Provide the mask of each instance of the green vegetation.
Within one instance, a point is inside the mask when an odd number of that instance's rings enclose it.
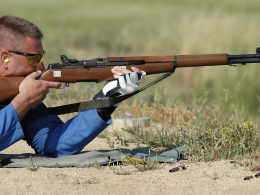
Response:
[[[34,165],[32,157],[30,155],[30,166],[26,168],[29,170],[33,172],[35,172],[39,170],[39,167],[38,167]]]
[[[131,174],[130,171],[122,169],[122,167],[123,166],[119,165],[119,168],[116,168],[114,165],[114,164],[111,166],[109,166],[115,174],[120,175],[130,175]]]
[[[41,2],[29,0],[20,1],[16,0],[11,0],[5,2],[0,8],[1,15],[14,15],[26,18],[39,26],[45,35],[43,42],[46,52],[45,65],[59,61],[59,55],[64,54],[71,58],[75,58],[80,60],[111,56],[158,55],[177,55],[215,53],[242,54],[255,53],[256,47],[260,46],[259,26],[258,22],[260,7],[259,0],[221,0],[217,1],[189,0],[184,1],[178,0],[173,1],[169,0],[128,0],[98,1],[90,0],[86,1],[80,0],[75,1],[47,0]],[[240,155],[258,156],[259,148],[260,90],[260,64],[249,64],[245,66],[230,67],[226,66],[176,69],[176,74],[144,92],[122,103],[113,117],[125,117],[125,113],[130,113],[132,117],[150,117],[153,123],[161,125],[145,128],[137,126],[125,129],[134,136],[130,138],[116,137],[120,143],[143,143],[152,147],[168,147],[189,144],[187,151],[191,159],[214,160],[220,158],[234,158]],[[71,103],[91,99],[102,88],[103,84],[87,83],[79,83],[70,85],[69,90],[51,90],[45,102],[48,106],[53,106]],[[157,76],[147,76],[142,84],[152,81]],[[74,115],[60,116],[65,121]],[[108,140],[109,144],[114,145],[112,141]]]
[[[97,178],[93,177],[93,178],[87,180],[82,183],[86,184],[96,184],[100,183],[100,180]]]
[[[117,137],[116,141],[122,145],[120,146],[126,146],[126,144],[133,143],[137,145],[144,144],[153,148],[160,148],[162,149],[187,145],[186,150],[185,157],[193,161],[203,160],[204,161],[211,161],[219,159],[235,159],[239,156],[254,159],[257,161],[259,158],[259,135],[260,133],[258,125],[254,122],[247,121],[243,122],[235,115],[231,115],[227,113],[223,113],[221,105],[208,105],[203,103],[206,102],[202,99],[195,104],[194,103],[192,110],[181,106],[177,106],[173,108],[166,108],[161,105],[155,104],[151,107],[146,104],[139,104],[126,108],[132,115],[133,117],[137,117],[139,113],[135,113],[138,107],[144,111],[141,113],[148,117],[150,117],[153,123],[150,127],[143,127],[137,124],[132,127],[128,127],[124,130],[130,134],[130,136]],[[119,110],[114,114],[118,116],[122,115],[122,110]]]

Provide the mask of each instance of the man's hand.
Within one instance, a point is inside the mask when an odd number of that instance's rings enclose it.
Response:
[[[145,76],[146,74],[145,72],[140,70],[140,69],[135,67],[131,67],[132,71],[128,70],[124,67],[116,66],[118,67],[114,67],[111,71],[112,72],[115,79],[115,80],[110,81],[106,82],[101,92],[103,92],[97,96],[102,97],[111,97],[124,95],[132,93],[138,89],[139,88],[139,84]]]
[[[34,72],[27,76],[20,85],[19,87],[19,91],[21,94],[26,93],[28,94],[30,99],[28,101],[30,109],[31,108],[33,108],[39,105],[45,98],[49,91],[49,88],[58,88],[62,85],[61,84],[60,82],[53,82],[38,80],[36,79],[41,75],[41,71],[36,71],[38,72]]]
[[[37,71],[32,73],[26,77],[20,85],[19,88],[19,94],[15,97],[11,103],[14,107],[18,115],[20,122],[28,110],[37,106],[45,99],[49,91],[49,88],[58,88],[62,85],[61,84],[60,82],[53,82],[38,80],[36,79],[41,75],[41,71]]]
[[[141,73],[140,69],[135,67],[131,67],[132,71],[129,70],[121,67],[119,66],[115,67],[110,71],[112,72],[115,79],[116,79],[122,75],[127,73],[136,72]]]
[[[120,67],[115,67],[111,70],[114,75],[115,81],[110,81],[103,89],[104,94],[108,97],[115,94],[115,97],[116,96],[120,95],[124,95],[132,93],[138,89],[139,87],[139,83],[142,81],[146,74],[144,71],[140,71],[140,69],[135,67],[131,67],[131,68],[133,71],[133,72],[124,68]],[[115,90],[117,90],[117,95],[115,93]]]
[[[95,99],[107,97],[115,97],[124,95],[129,94],[134,92],[139,88],[139,84],[143,79],[145,77],[146,73],[135,67],[131,67],[132,71],[121,67],[114,67],[111,71],[114,75],[115,80],[109,81],[106,82],[102,90],[97,94],[95,96],[93,99]],[[115,105],[107,108],[101,108],[97,109],[98,112],[102,119],[103,118],[112,114],[115,109],[117,108],[120,103],[119,103]]]

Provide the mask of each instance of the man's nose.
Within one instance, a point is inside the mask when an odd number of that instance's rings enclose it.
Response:
[[[44,70],[45,69],[44,64],[42,61],[39,66],[36,67],[36,71],[39,70]]]

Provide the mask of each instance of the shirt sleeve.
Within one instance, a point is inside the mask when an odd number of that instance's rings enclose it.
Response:
[[[45,116],[38,119],[28,126],[25,131],[25,138],[28,144],[37,151],[40,155],[45,156],[49,156],[56,157],[70,155],[78,153],[91,141],[111,123],[111,118],[109,117],[105,121],[100,118],[96,110],[90,110],[81,112],[76,116],[64,123],[60,120],[58,116],[52,115]]]
[[[24,138],[24,133],[17,115],[16,111],[13,106],[12,104],[9,104],[0,110],[0,151],[10,146],[16,142]]]

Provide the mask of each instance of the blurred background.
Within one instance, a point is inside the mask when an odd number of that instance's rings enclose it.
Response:
[[[260,47],[259,23],[260,7],[259,1],[255,0],[159,0],[66,0],[46,0],[42,1],[32,0],[9,0],[1,3],[0,10],[1,15],[15,15],[26,19],[36,24],[44,34],[43,45],[47,53],[44,63],[46,67],[51,63],[60,62],[60,55],[66,55],[70,58],[75,58],[79,60],[86,60],[99,57],[116,56],[157,55],[177,55],[218,53],[237,54],[254,54],[258,46]],[[154,103],[161,104],[165,107],[171,107],[177,104],[192,110],[195,105],[202,104],[213,106],[221,112],[240,117],[246,120],[260,121],[260,64],[249,64],[245,66],[240,65],[236,67],[222,66],[191,68],[180,68],[169,78],[125,102],[122,107],[127,104],[134,104],[139,101],[144,102],[148,105]],[[61,105],[90,99],[102,88],[103,84],[87,83],[71,84],[68,90],[52,90],[45,102],[49,106]],[[147,76],[142,84],[146,84],[160,75]]]

